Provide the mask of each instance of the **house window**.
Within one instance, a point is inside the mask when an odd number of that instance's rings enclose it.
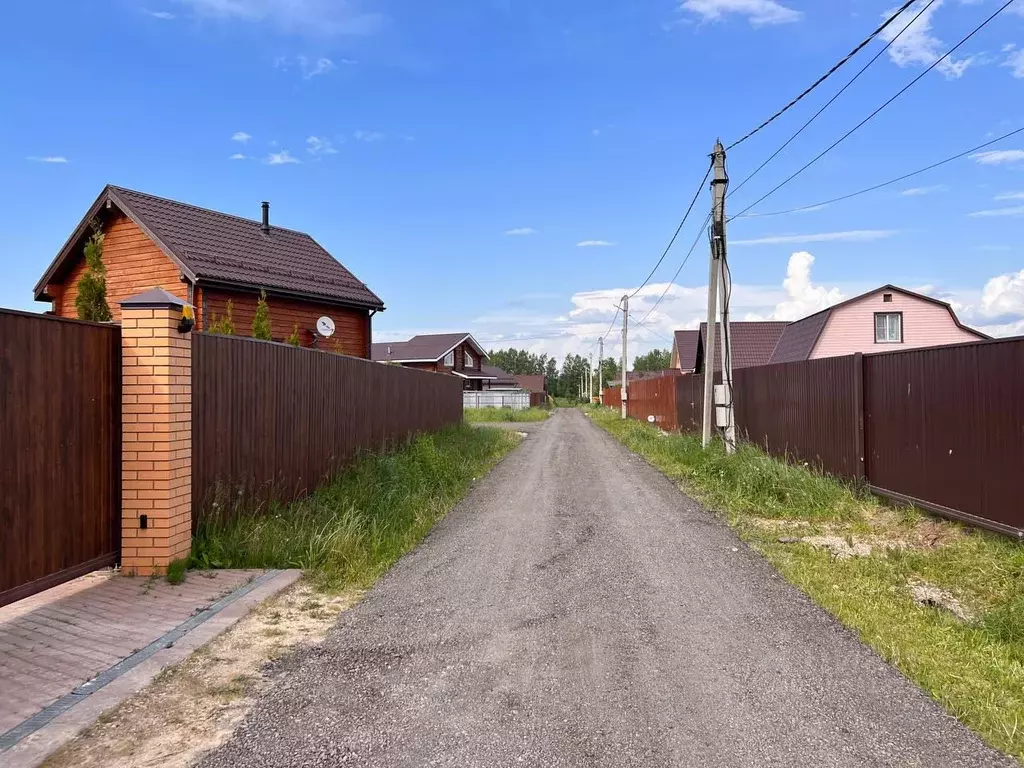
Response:
[[[901,343],[903,339],[902,313],[876,313],[874,317],[875,319],[875,343]]]
[[[887,293],[883,294],[883,302],[886,303],[891,303],[892,301],[892,294],[890,293]]]
[[[445,367],[454,368],[454,349],[445,355],[443,359],[443,364]]]
[[[464,367],[471,369],[474,367],[474,360],[471,353],[469,351],[465,351],[464,354],[465,359],[464,363]]]

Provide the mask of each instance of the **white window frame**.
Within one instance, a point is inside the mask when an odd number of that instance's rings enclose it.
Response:
[[[903,317],[903,312],[878,312],[873,315],[875,343],[882,344],[891,344],[902,343],[904,338]],[[880,319],[883,324],[880,326]]]
[[[445,354],[442,364],[446,367],[453,368],[454,366],[454,350],[451,350]]]
[[[464,353],[464,368],[472,369],[474,365],[474,359],[471,353],[467,349]]]

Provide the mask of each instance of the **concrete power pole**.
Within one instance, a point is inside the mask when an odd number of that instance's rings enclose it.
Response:
[[[588,404],[592,403],[593,399],[593,354],[592,351],[589,355],[588,380]]]
[[[705,380],[704,384],[703,443],[705,447],[710,443],[712,431],[712,409],[715,404],[713,395],[715,335],[718,310],[716,302],[721,299],[721,345],[722,379],[724,395],[724,435],[727,454],[735,452],[735,424],[733,404],[731,337],[729,322],[729,303],[731,286],[726,267],[726,236],[725,199],[728,181],[725,163],[726,159],[725,149],[719,140],[715,146],[713,154],[714,177],[711,184],[713,199],[712,232],[708,295],[707,339],[704,357]]]
[[[599,337],[598,344],[599,348],[598,361],[598,393],[599,403],[603,406],[603,364],[602,366],[603,358],[603,337]]]
[[[622,361],[621,374],[622,378],[621,383],[621,418],[626,420],[627,416],[628,386],[627,353],[628,321],[628,307],[629,295],[624,295],[622,301],[623,320],[622,335]]]

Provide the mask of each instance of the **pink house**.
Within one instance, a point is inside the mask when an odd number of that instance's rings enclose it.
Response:
[[[850,299],[788,325],[780,337],[769,362],[778,363],[862,353],[893,351],[950,344],[975,342],[990,337],[962,324],[948,303],[892,285],[887,285]]]

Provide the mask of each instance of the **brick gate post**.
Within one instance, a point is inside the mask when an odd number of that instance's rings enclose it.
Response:
[[[121,568],[126,575],[163,574],[172,561],[189,556],[191,541],[191,333],[182,331],[182,318],[192,319],[192,307],[166,291],[156,288],[122,301],[122,533]]]

